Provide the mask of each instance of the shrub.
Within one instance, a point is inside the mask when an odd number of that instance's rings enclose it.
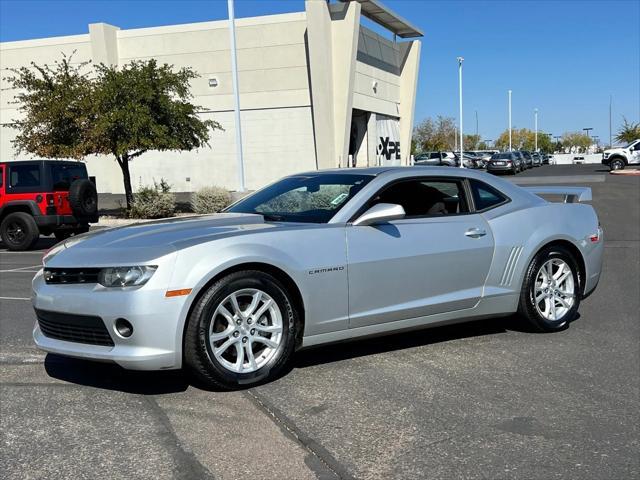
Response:
[[[159,184],[154,181],[154,185],[141,187],[136,194],[134,201],[128,213],[129,218],[152,219],[170,217],[174,215],[176,203],[174,195],[170,192],[171,186],[162,178]]]
[[[220,212],[231,203],[231,195],[226,189],[215,186],[210,187],[205,187],[192,194],[191,201],[192,210],[196,213],[201,214],[207,214]]]

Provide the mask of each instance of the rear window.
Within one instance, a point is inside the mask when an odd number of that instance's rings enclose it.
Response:
[[[28,164],[24,165],[12,165],[9,167],[8,184],[9,188],[18,190],[27,189],[32,189],[40,187],[41,183],[41,172],[39,164]]]
[[[75,165],[65,164],[54,165],[51,166],[51,173],[53,189],[57,191],[64,190],[69,190],[71,183],[78,179],[87,179],[86,167],[82,164]]]
[[[511,154],[509,153],[501,153],[497,154],[494,154],[491,158],[492,160],[497,159],[511,159]]]

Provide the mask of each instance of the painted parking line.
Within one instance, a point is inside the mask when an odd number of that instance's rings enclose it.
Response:
[[[41,267],[41,265],[31,265],[33,266],[17,267],[19,268],[10,269],[0,270],[0,273],[20,273],[25,271],[28,272],[34,272],[33,268],[37,270],[34,271],[37,272]]]
[[[30,301],[31,299],[32,298],[16,297],[0,297],[0,300],[7,300],[26,301]]]

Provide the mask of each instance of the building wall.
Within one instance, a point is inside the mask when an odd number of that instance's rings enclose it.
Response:
[[[402,163],[407,165],[414,103],[417,56],[408,53],[419,51],[419,42],[392,42],[360,25],[360,4],[356,2],[327,4],[324,0],[306,0],[304,12],[236,19],[237,50],[246,188],[255,189],[285,175],[306,170],[347,165],[353,108],[369,112],[369,126],[375,125],[376,114],[399,118],[404,154]],[[72,55],[74,63],[89,61],[121,66],[135,60],[155,59],[159,62],[193,69],[201,76],[191,82],[192,101],[201,108],[201,117],[218,121],[225,130],[212,132],[210,146],[191,152],[147,152],[130,163],[134,187],[165,179],[178,191],[192,191],[206,185],[218,185],[234,190],[239,186],[235,142],[234,103],[227,20],[191,24],[124,30],[102,23],[89,25],[89,34],[5,43],[0,44],[0,67],[4,69],[39,64],[51,64],[63,54]],[[11,141],[17,133],[8,125],[19,118],[13,102],[14,94],[3,79],[0,94],[0,158],[5,161],[30,157],[14,152]],[[114,159],[108,156],[86,158],[89,174],[96,176],[100,193],[123,193],[121,174]],[[363,152],[367,152],[366,163],[358,158],[358,165],[375,164],[376,137],[369,131]],[[217,86],[208,85],[215,78]]]
[[[233,190],[238,186],[229,41],[228,21],[218,21],[175,26],[122,30],[103,24],[92,24],[88,35],[4,43],[0,45],[0,61],[2,68],[28,66],[31,61],[41,64],[50,64],[63,54],[73,55],[74,63],[88,60],[123,65],[133,60],[155,59],[161,63],[192,68],[201,76],[191,82],[193,102],[202,108],[201,117],[219,121],[225,130],[212,132],[210,147],[190,152],[148,152],[131,162],[131,171],[134,187],[166,178],[176,191],[192,191],[206,185],[217,184]],[[301,13],[242,19],[236,21],[241,112],[246,188],[254,189],[290,173],[316,168],[315,151],[305,45],[306,17]],[[96,176],[99,192],[123,193],[120,171],[114,159],[105,156],[87,158],[88,173]],[[13,100],[14,91],[1,92],[0,154],[3,161],[29,157],[14,153],[11,141],[17,133],[6,125],[18,117]],[[209,87],[209,81],[212,77],[218,81],[218,87]]]

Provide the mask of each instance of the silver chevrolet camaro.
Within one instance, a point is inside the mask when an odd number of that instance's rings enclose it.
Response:
[[[128,369],[149,370],[187,368],[203,383],[228,389],[262,382],[278,374],[298,348],[436,325],[519,313],[537,329],[550,332],[564,329],[576,316],[581,299],[593,291],[600,277],[604,239],[595,210],[583,202],[592,199],[589,187],[521,187],[484,173],[466,169],[411,167],[379,168],[313,171],[286,177],[235,203],[222,214],[171,219],[97,231],[67,240],[45,254],[42,270],[34,277],[32,301],[38,318],[33,333],[36,345],[47,352],[116,363]],[[541,198],[545,194],[562,196],[554,202]]]

